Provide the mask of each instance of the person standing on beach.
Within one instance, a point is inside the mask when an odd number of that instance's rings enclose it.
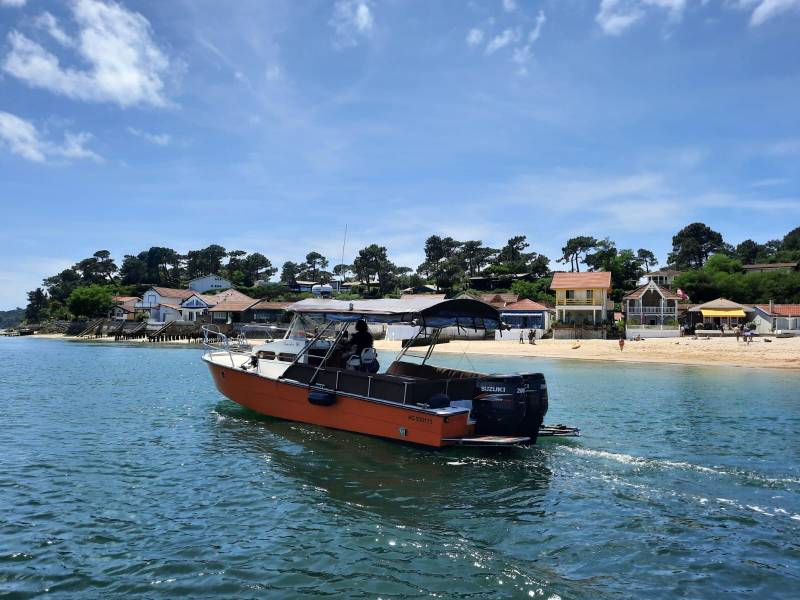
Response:
[[[528,334],[528,338],[529,342],[531,345],[535,345],[535,333],[533,329],[530,329]]]
[[[623,351],[625,343],[625,336],[624,332],[620,334],[619,341],[619,345],[620,351]]]
[[[520,330],[520,334],[519,341],[520,344],[524,344],[524,339],[523,330]]]
[[[740,334],[740,330],[738,324],[734,327],[733,331],[736,338],[737,343],[739,342]]]

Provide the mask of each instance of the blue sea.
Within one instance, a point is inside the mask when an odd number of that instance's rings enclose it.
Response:
[[[260,417],[223,398],[213,387],[198,348],[100,344],[26,338],[0,338],[0,597],[161,598],[191,597],[272,598],[708,598],[731,595],[794,599],[800,594],[800,373],[749,369],[591,363],[521,358],[445,356],[438,363],[489,372],[542,371],[548,379],[551,407],[547,422],[580,426],[582,438],[543,441],[535,447],[502,452],[462,449],[432,451],[357,435]]]

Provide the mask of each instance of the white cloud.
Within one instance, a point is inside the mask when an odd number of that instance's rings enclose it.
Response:
[[[530,33],[528,37],[528,42],[532,44],[538,40],[541,34],[542,27],[546,21],[546,17],[543,11],[540,10],[537,16],[536,22],[534,28]]]
[[[31,85],[76,99],[99,102],[113,102],[123,107],[138,105],[164,106],[168,104],[163,78],[169,73],[170,61],[154,42],[149,22],[141,14],[128,11],[119,4],[97,0],[75,0],[71,6],[73,18],[79,29],[76,52],[90,67],[84,71],[61,66],[58,57],[17,31],[10,32],[8,38],[11,48],[2,65],[3,70]]]
[[[503,7],[506,12],[512,12],[516,10],[517,6],[515,0],[502,0]]]
[[[513,30],[509,28],[504,30],[504,31],[490,40],[486,47],[485,51],[487,55],[490,55],[510,44],[519,40],[520,35],[518,30]]]
[[[473,47],[481,44],[484,38],[484,34],[482,30],[475,28],[469,30],[467,35],[466,40],[467,45]]]
[[[525,45],[514,49],[512,56],[512,61],[518,65],[518,73],[521,75],[527,75],[527,64],[532,56],[531,48],[534,43],[539,39],[543,26],[546,21],[546,16],[541,9],[537,16],[536,22],[534,27],[529,34]]]
[[[773,18],[785,13],[793,11],[800,11],[800,0],[762,0],[755,8],[751,16],[750,23],[751,26],[758,26]]]
[[[92,137],[90,133],[74,133],[65,132],[63,142],[58,144],[42,139],[35,126],[30,122],[10,113],[0,111],[0,141],[13,153],[31,161],[43,163],[52,158],[82,159],[86,158],[98,161],[102,160],[100,156],[84,146]]]
[[[603,32],[609,35],[619,35],[638,21],[644,16],[644,11],[634,5],[620,6],[620,0],[602,0],[598,14],[596,16],[596,20]]]
[[[680,21],[686,8],[687,0],[602,0],[596,18],[603,32],[609,35],[619,35],[645,17],[649,9],[655,8],[667,11],[669,20],[675,22]]]
[[[334,29],[336,36],[336,45],[340,47],[347,47],[356,46],[359,42],[359,38],[369,37],[373,28],[374,20],[368,0],[337,0],[332,17],[329,23]]]
[[[274,81],[280,78],[282,73],[280,66],[273,64],[268,67],[265,72],[265,77],[267,81]]]
[[[51,37],[64,46],[71,46],[73,43],[72,39],[68,36],[60,26],[56,18],[50,12],[44,12],[34,19],[34,25],[39,28],[47,32]]]
[[[0,0],[0,6],[11,7],[21,7],[26,4],[26,0]]]
[[[155,145],[165,146],[169,144],[171,140],[171,136],[167,134],[156,134],[148,132],[132,127],[128,127],[127,129],[129,133],[137,137],[139,137]]]

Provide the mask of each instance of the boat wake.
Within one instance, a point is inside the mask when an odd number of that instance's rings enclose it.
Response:
[[[620,453],[569,446],[561,446],[565,451],[576,455],[611,460],[623,464],[655,469],[664,469],[683,470],[736,478],[767,487],[776,487],[785,488],[787,484],[800,484],[800,478],[788,477],[771,477],[761,473],[740,469],[729,469],[699,465],[687,462],[643,457]]]

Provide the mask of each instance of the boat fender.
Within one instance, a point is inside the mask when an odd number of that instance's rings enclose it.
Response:
[[[335,393],[325,390],[313,389],[309,391],[308,400],[311,404],[322,406],[332,406],[336,401],[336,397]]]

